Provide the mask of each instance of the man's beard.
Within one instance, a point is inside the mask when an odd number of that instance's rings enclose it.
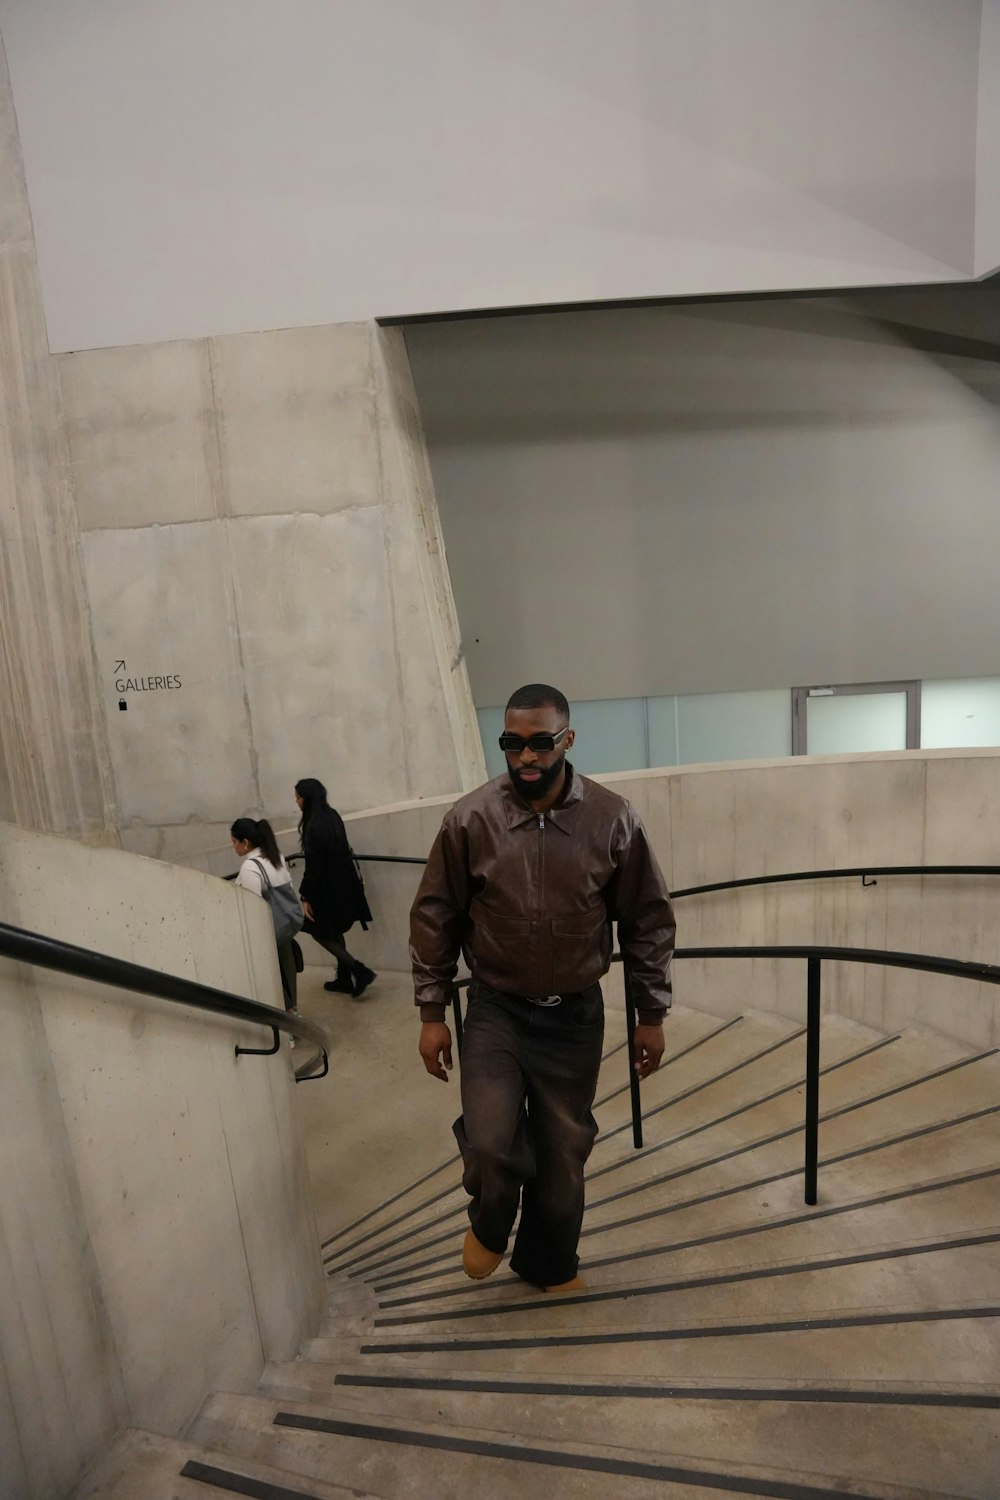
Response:
[[[539,802],[545,799],[558,779],[563,769],[565,761],[565,752],[548,768],[535,767],[531,768],[540,772],[539,779],[522,783],[520,770],[508,765],[509,775],[516,790],[523,799],[532,803]]]

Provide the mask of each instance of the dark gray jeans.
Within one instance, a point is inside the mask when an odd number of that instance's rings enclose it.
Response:
[[[463,1113],[453,1128],[464,1160],[463,1184],[472,1198],[468,1217],[481,1244],[498,1253],[504,1252],[520,1205],[521,1215],[510,1263],[517,1275],[537,1286],[557,1285],[577,1275],[577,1249],[584,1207],[584,1168],[598,1131],[592,1112],[602,1053],[604,1029],[603,1000],[599,984],[548,1009],[472,982],[461,1057],[461,1093]]]

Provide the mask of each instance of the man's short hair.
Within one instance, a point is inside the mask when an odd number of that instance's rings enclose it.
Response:
[[[564,694],[549,684],[533,683],[521,687],[512,694],[506,706],[506,710],[536,709],[551,705],[556,709],[557,713],[568,721],[570,716],[569,704]]]

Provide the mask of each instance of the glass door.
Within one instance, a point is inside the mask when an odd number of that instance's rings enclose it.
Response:
[[[803,687],[793,689],[792,754],[831,754],[919,748],[920,683],[913,681],[902,682]]]

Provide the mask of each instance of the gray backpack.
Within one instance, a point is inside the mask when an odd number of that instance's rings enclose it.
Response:
[[[264,887],[262,894],[269,905],[274,926],[276,941],[279,945],[290,941],[304,924],[304,915],[295,887],[289,883],[278,886],[272,885],[265,868],[257,858],[252,861],[260,871]]]

